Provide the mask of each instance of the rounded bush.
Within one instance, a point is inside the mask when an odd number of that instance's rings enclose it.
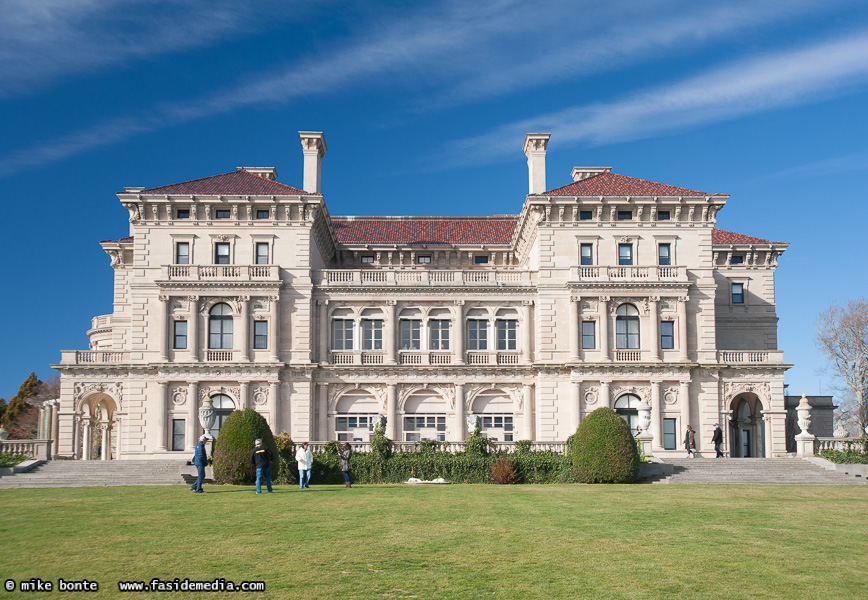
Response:
[[[213,454],[214,483],[237,485],[247,485],[255,483],[255,467],[250,461],[250,454],[257,438],[261,438],[264,446],[269,447],[276,459],[278,454],[274,438],[269,426],[265,419],[254,410],[249,408],[242,411],[234,411],[226,420],[220,430]]]
[[[577,481],[584,483],[633,483],[637,478],[639,466],[639,457],[637,448],[628,425],[613,409],[603,407],[594,411],[581,422],[576,433],[571,439],[570,448],[573,468]]]

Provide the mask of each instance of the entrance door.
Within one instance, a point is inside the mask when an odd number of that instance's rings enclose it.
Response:
[[[741,429],[741,440],[742,444],[741,451],[741,457],[751,457],[751,433],[750,429]]]

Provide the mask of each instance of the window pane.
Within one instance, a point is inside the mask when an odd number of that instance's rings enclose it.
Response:
[[[176,218],[179,219],[189,219],[190,217],[190,210],[188,209],[178,209],[176,213]]]
[[[666,221],[670,220],[670,211],[666,210],[668,211],[659,211],[657,215],[657,220],[662,221]]]
[[[632,254],[632,244],[619,244],[618,248],[619,250],[619,265],[633,265]]]
[[[216,219],[229,219],[230,217],[230,210],[226,209],[217,209],[215,215]]]
[[[661,324],[661,349],[674,349],[674,323],[671,321],[663,321]]]
[[[658,247],[658,264],[661,265],[666,266],[671,264],[671,253],[670,255],[671,248],[670,244],[666,243],[667,244],[660,244]]]
[[[626,210],[628,211],[624,211],[620,210],[617,213],[617,219],[620,220],[631,220],[632,218],[632,211]]]
[[[596,347],[595,338],[595,321],[584,321],[582,324],[582,349],[593,349]]]
[[[744,303],[744,284],[740,283],[732,283],[732,304],[740,304]]]
[[[267,321],[254,321],[254,349],[267,349]]]
[[[230,245],[227,243],[215,243],[215,264],[229,264]]]
[[[268,264],[268,243],[256,243],[256,251],[255,264]]]
[[[265,209],[257,209],[256,214],[256,218],[259,219],[268,219],[269,217],[269,210]]]
[[[592,218],[592,211],[580,211],[580,220],[591,220]]]
[[[581,244],[581,265],[593,265],[593,252],[591,244]]]
[[[172,426],[173,435],[172,436],[172,451],[183,451],[185,443],[185,419],[173,419]]]
[[[174,321],[174,342],[173,347],[176,349],[187,349],[187,321]]]
[[[489,261],[489,257],[487,256],[475,256],[474,259],[475,264],[487,264]]]
[[[189,264],[189,242],[178,242],[176,245],[176,258],[175,263],[179,265],[184,265]]]
[[[362,322],[363,334],[363,350],[383,350],[383,320],[373,320],[367,319]]]

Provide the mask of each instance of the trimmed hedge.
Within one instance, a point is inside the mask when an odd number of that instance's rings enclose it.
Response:
[[[637,447],[627,423],[611,408],[603,407],[594,411],[580,423],[578,430],[569,443],[573,469],[577,480],[583,483],[633,483],[637,478],[639,466],[639,457]]]
[[[214,483],[238,485],[247,485],[255,483],[255,467],[250,461],[250,455],[257,438],[261,438],[264,445],[269,448],[277,459],[278,453],[274,438],[267,421],[252,408],[232,412],[221,428],[213,453]]]

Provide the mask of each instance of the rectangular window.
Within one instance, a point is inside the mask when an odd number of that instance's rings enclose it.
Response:
[[[230,244],[228,243],[220,242],[215,244],[215,264],[219,265],[222,264],[230,264]]]
[[[667,211],[659,211],[657,214],[657,220],[660,221],[668,221],[671,219],[671,215],[670,211],[666,210]]]
[[[421,255],[423,256],[418,256],[417,259],[418,264],[430,264],[432,260],[432,259],[431,255]]]
[[[582,349],[596,349],[595,330],[595,321],[582,321]]]
[[[400,321],[400,328],[401,350],[421,350],[421,320],[416,320],[404,319]]]
[[[619,265],[624,266],[628,266],[633,264],[633,251],[632,244],[619,244],[618,247]]]
[[[363,346],[363,350],[383,350],[383,320],[379,319],[375,320],[371,319],[362,320]]]
[[[270,215],[270,211],[267,209],[257,209],[256,212],[256,219],[268,219]]]
[[[351,319],[335,319],[333,323],[333,350],[353,350],[353,331],[354,321]]]
[[[632,218],[633,214],[631,210],[619,210],[617,213],[617,220],[632,220]]]
[[[190,263],[189,242],[177,242],[176,245],[175,260],[175,264],[180,265],[186,265]]]
[[[671,265],[671,244],[667,243],[662,243],[658,245],[658,264],[662,266],[667,266]]]
[[[661,349],[674,349],[674,322],[670,321],[663,321],[660,323]]]
[[[446,417],[435,415],[416,415],[414,416],[404,416],[404,423],[405,440],[410,442],[428,440],[445,441],[446,423]]]
[[[372,255],[362,255],[361,258],[361,263],[364,264],[373,264],[374,262],[374,256]]]
[[[744,304],[744,283],[732,283],[731,290],[731,298],[732,304]]]
[[[231,215],[231,211],[228,209],[217,209],[215,212],[215,218],[218,219],[229,219]]]
[[[176,214],[176,218],[179,219],[189,219],[190,217],[190,210],[188,209],[177,209]]]
[[[487,350],[487,328],[488,322],[485,320],[471,319],[467,321],[467,337],[468,335],[467,346],[467,350]]]
[[[176,349],[187,349],[187,320],[176,320],[174,323],[173,348]]]
[[[487,256],[482,255],[478,255],[473,258],[475,259],[474,260],[475,264],[487,264],[489,261],[489,257]]]
[[[267,336],[267,321],[254,321],[254,349],[267,349],[268,345]]]
[[[172,451],[183,451],[185,444],[185,419],[172,419]]]
[[[262,265],[269,264],[269,244],[264,242],[257,242],[255,246],[255,264]]]
[[[592,244],[588,244],[582,243],[580,246],[580,262],[582,266],[589,265],[593,265],[593,248]]]
[[[676,419],[672,418],[663,418],[663,445],[665,450],[672,450],[676,449]]]
[[[591,220],[593,216],[593,215],[592,211],[580,211],[579,219],[582,220]]]
[[[430,337],[430,350],[450,350],[450,321],[445,319],[439,319],[429,321]]]
[[[497,350],[502,351],[517,350],[517,320],[511,319],[506,320],[496,320],[497,330]]]
[[[744,256],[742,255],[732,255],[730,260],[730,264],[743,264],[744,262]]]

